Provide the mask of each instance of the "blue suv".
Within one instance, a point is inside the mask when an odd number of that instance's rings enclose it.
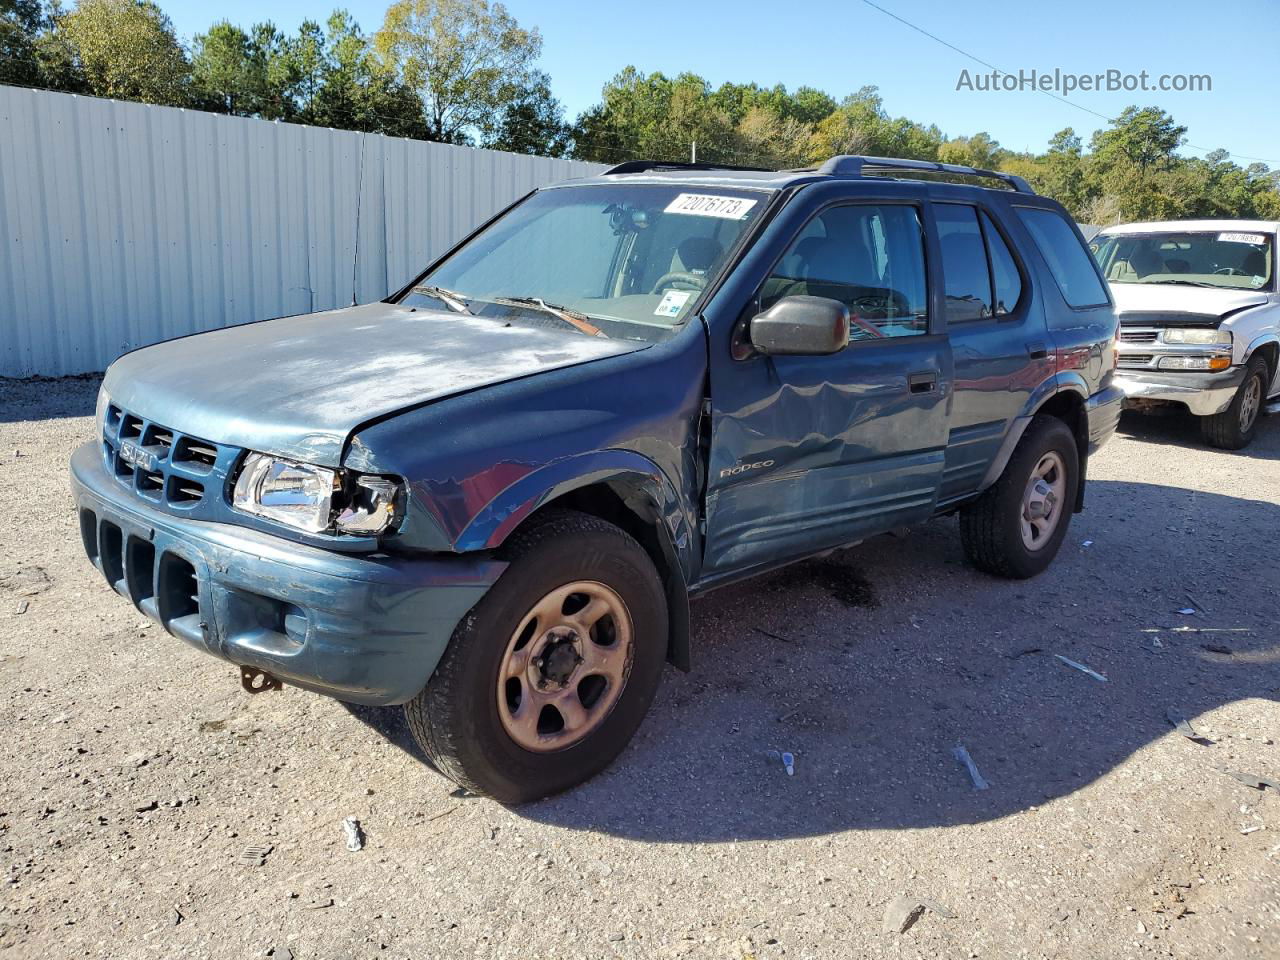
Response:
[[[621,751],[645,716],[666,661],[690,668],[690,597],[735,580],[955,512],[967,556],[979,569],[1005,577],[1031,577],[1049,566],[1084,499],[1087,458],[1114,432],[1123,396],[1114,385],[1116,321],[1107,287],[1064,208],[1007,174],[916,161],[840,156],[814,169],[781,172],[638,161],[532,193],[492,219],[384,302],[206,332],[132,352],[110,366],[100,395],[97,438],[73,454],[72,475],[85,550],[113,588],[178,638],[238,665],[250,691],[291,683],[357,704],[403,704],[416,739],[438,769],[470,790],[517,803],[569,788],[601,770]]]

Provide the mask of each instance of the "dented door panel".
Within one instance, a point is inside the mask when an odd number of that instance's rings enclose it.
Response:
[[[950,377],[950,356],[944,336],[918,336],[854,345],[837,355],[822,357],[759,357],[740,363],[734,382],[715,393],[707,518],[706,572],[711,574],[771,564],[927,519],[933,512],[945,457],[946,425],[945,409]],[[932,390],[912,392],[909,375],[928,371],[938,378]]]

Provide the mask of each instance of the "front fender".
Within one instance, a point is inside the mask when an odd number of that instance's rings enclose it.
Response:
[[[456,539],[453,548],[460,552],[497,548],[521,522],[541,506],[570,492],[597,483],[616,484],[624,488],[643,490],[660,517],[671,541],[682,553],[690,543],[690,519],[672,482],[653,461],[633,451],[614,449],[581,454],[552,462],[526,475],[502,491],[478,512]]]
[[[1246,363],[1259,348],[1269,344],[1275,344],[1280,345],[1280,335],[1275,330],[1271,330],[1258,335],[1249,343],[1242,356],[1241,363]]]
[[[690,617],[687,585],[693,562],[692,519],[672,482],[654,462],[633,451],[614,449],[578,455],[548,464],[513,483],[480,510],[455,541],[454,548],[460,552],[497,549],[522,521],[542,506],[576,490],[603,483],[611,487],[628,506],[639,510],[644,520],[653,524],[664,561],[664,584],[670,620],[668,659],[679,669],[687,671],[691,668]],[[644,503],[636,504],[637,495]]]

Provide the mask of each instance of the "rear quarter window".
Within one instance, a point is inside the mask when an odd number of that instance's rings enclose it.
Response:
[[[1018,215],[1030,233],[1049,267],[1065,300],[1073,308],[1081,308],[1108,305],[1109,299],[1092,258],[1072,225],[1056,211],[1027,207],[1017,207]]]

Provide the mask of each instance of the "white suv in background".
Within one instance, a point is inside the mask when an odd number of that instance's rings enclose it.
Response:
[[[1277,222],[1247,220],[1192,220],[1127,224],[1103,229],[1090,244],[1112,291],[1120,324],[1116,385],[1126,393],[1126,406],[1140,409],[1177,402],[1200,418],[1205,441],[1219,448],[1241,449],[1251,441],[1270,397],[1280,396],[1280,295],[1277,291],[1276,260]]]

